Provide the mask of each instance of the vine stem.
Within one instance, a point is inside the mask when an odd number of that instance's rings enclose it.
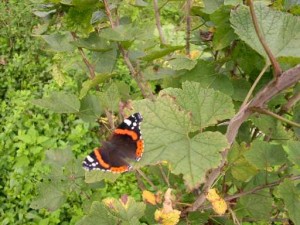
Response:
[[[264,114],[269,115],[275,118],[292,126],[294,126],[300,128],[300,124],[289,120],[275,113],[273,113],[273,112],[263,108],[253,108],[253,110]]]
[[[267,188],[271,188],[280,185],[284,180],[285,179],[289,179],[287,180],[293,181],[300,180],[300,175],[297,175],[293,176],[285,177],[282,179],[278,180],[271,183],[266,184],[258,186],[250,190],[237,193],[237,194],[227,196],[223,199],[227,202],[229,202],[233,200],[250,194],[254,194],[259,191]],[[209,205],[205,205],[207,206],[199,207],[199,210],[202,210],[211,208],[211,206]]]
[[[153,183],[145,174],[144,172],[139,169],[136,169],[137,174],[144,178],[147,182],[152,188],[153,190],[157,191],[158,189]]]
[[[159,8],[158,5],[158,0],[153,0],[154,11],[155,13],[156,26],[158,30],[159,34],[159,36],[161,44],[166,44],[166,41],[164,36],[163,33],[161,25]]]
[[[227,156],[230,148],[234,141],[241,125],[253,112],[252,108],[264,108],[264,105],[276,95],[282,91],[288,88],[297,83],[300,79],[300,64],[284,72],[277,79],[275,78],[271,81],[261,90],[260,90],[252,100],[242,107],[239,110],[235,116],[231,119],[227,128],[226,135],[227,140],[230,146],[222,152],[222,159],[220,165],[209,173],[203,187],[202,192],[197,198],[195,202],[185,210],[189,212],[196,211],[205,201],[206,195],[209,190],[220,175],[221,174],[226,163]]]
[[[289,99],[287,103],[283,105],[280,111],[280,113],[288,112],[290,108],[291,109],[299,100],[300,102],[300,92],[299,92],[290,98]]]
[[[90,79],[94,79],[95,77],[95,72],[94,68],[87,58],[83,50],[83,48],[79,47],[78,48],[78,49],[84,62],[87,67],[89,71],[90,77]],[[75,32],[71,32],[71,34],[74,40],[77,40],[77,36]]]
[[[191,27],[191,19],[190,12],[191,8],[192,0],[187,0],[186,3],[186,54],[189,58],[190,56],[190,43]]]
[[[144,82],[141,72],[138,72],[133,65],[128,56],[128,53],[124,47],[119,43],[118,42],[118,47],[122,55],[126,65],[132,77],[137,83],[141,91],[143,96],[152,100],[154,100],[154,96],[149,86]],[[112,29],[116,28],[116,26],[113,20],[112,15],[110,10],[109,5],[107,0],[103,0],[104,5],[107,17],[108,17],[110,22],[111,26]],[[117,20],[117,24],[119,24],[118,22]]]
[[[255,88],[265,72],[269,66],[270,65],[266,64],[265,65],[256,79],[248,92],[246,97],[243,102],[241,107],[245,106],[249,100]]]
[[[235,199],[239,198],[243,196],[245,196],[249,194],[252,194],[264,189],[273,187],[277,186],[283,182],[285,180],[283,179],[288,179],[292,181],[300,180],[300,175],[296,175],[294,176],[286,177],[286,178],[278,180],[274,182],[267,184],[256,187],[248,191],[242,192],[239,193],[234,195],[225,197],[224,199],[228,202]]]
[[[274,69],[274,77],[276,78],[281,75],[282,71],[278,62],[271,51],[259,27],[258,21],[255,12],[254,7],[253,0],[248,0],[248,4],[250,9],[250,12],[253,24],[257,35],[259,40],[263,47]]]

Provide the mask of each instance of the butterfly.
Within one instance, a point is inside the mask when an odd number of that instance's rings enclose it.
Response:
[[[94,151],[85,158],[82,164],[84,169],[88,171],[97,170],[108,171],[116,173],[122,173],[130,170],[133,167],[128,163],[127,159],[130,159],[138,161],[140,160],[143,154],[144,150],[144,141],[140,130],[140,126],[143,119],[140,113],[134,113],[123,121],[113,132],[112,136],[106,141],[102,142],[102,146],[94,149]]]

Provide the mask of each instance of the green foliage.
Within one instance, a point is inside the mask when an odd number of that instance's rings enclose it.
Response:
[[[267,223],[289,219],[299,225],[299,188],[294,181],[299,179],[299,129],[268,115],[254,113],[255,108],[236,114],[265,64],[269,59],[255,31],[248,7],[239,0],[205,0],[192,2],[190,17],[186,14],[188,3],[183,1],[158,1],[159,15],[155,15],[152,1],[41,0],[30,2],[5,1],[0,3],[1,23],[0,54],[0,84],[2,101],[0,107],[1,122],[0,145],[2,179],[0,199],[1,203],[0,218],[3,224],[146,224],[163,223],[154,219],[157,211],[171,221],[180,220],[178,224],[230,224],[251,221],[255,223]],[[83,172],[81,160],[103,141],[109,139],[110,127],[115,120],[138,110],[144,118],[141,128],[146,149],[140,162],[133,162],[133,171],[126,174],[116,174],[100,171]],[[272,5],[259,2],[254,4],[259,26],[275,58],[279,60],[284,71],[300,63],[298,5],[289,1],[274,1]],[[284,109],[292,97],[297,97],[299,86],[290,87],[260,106],[289,120],[299,122],[299,103]],[[217,200],[194,210],[195,204],[205,199],[206,185],[215,187],[220,195]],[[272,80],[272,71],[267,71],[250,96],[250,100]],[[216,204],[224,198],[230,208],[225,215],[217,215]],[[156,191],[155,196],[148,197],[142,196],[142,190]],[[238,123],[243,123],[236,134],[227,132]],[[163,203],[162,196],[169,187],[173,189],[172,196],[166,196]],[[174,210],[182,211],[181,218],[177,218]],[[33,9],[40,22],[28,12]],[[235,141],[231,147],[228,143],[231,135]]]
[[[299,18],[286,13],[280,12],[273,10],[262,3],[256,3],[255,6],[255,12],[257,16],[260,29],[263,34],[266,41],[271,50],[275,57],[300,57],[299,52],[298,38],[300,34],[300,27]],[[257,36],[256,35],[249,11],[246,7],[240,7],[237,11],[232,13],[231,18],[231,22],[236,32],[240,37],[244,41],[250,46],[263,56],[267,60],[269,60]]]

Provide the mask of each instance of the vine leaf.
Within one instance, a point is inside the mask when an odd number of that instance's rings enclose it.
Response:
[[[44,40],[49,46],[53,51],[62,52],[70,52],[74,51],[75,47],[71,44],[69,43],[73,40],[71,35],[70,33],[67,33],[63,34],[59,34],[41,35],[41,36]]]
[[[81,104],[80,111],[78,114],[79,117],[83,120],[87,122],[93,122],[97,120],[97,118],[99,118],[103,112],[103,109],[99,103],[99,101],[96,95],[87,94],[81,101]]]
[[[285,206],[288,211],[290,218],[294,223],[295,224],[300,224],[300,216],[299,212],[300,204],[300,192],[299,188],[296,188],[292,182],[292,181],[286,179],[285,181],[278,186],[278,189],[277,187],[279,197],[280,197],[284,200]]]
[[[215,63],[209,62],[204,60],[198,59],[197,61],[197,65],[191,70],[190,71],[186,71],[186,73],[181,76],[181,82],[188,81],[192,81],[199,82],[202,88],[212,88],[216,90],[218,90],[230,96],[233,94],[233,87],[231,82],[228,77],[225,76],[216,72],[216,67]]]
[[[300,166],[300,142],[298,141],[288,141],[286,146],[284,146],[284,149],[288,155],[288,159],[292,162],[299,166]]]
[[[276,58],[281,57],[293,57],[300,58],[300,47],[299,43],[300,33],[300,18],[287,13],[282,12],[273,10],[271,8],[260,2],[254,3],[255,9],[255,13],[258,21],[259,27],[271,51]],[[244,6],[240,6],[236,11],[232,11],[231,16],[231,23],[236,33],[244,41],[252,48],[264,57],[268,62],[268,57],[259,40],[256,34],[250,14],[249,8]]]
[[[54,112],[59,113],[78,113],[80,108],[80,102],[76,95],[68,93],[60,92],[52,92],[50,96],[45,98],[32,100],[32,103],[41,107],[46,108]]]
[[[117,111],[119,106],[120,98],[120,97],[117,85],[113,83],[107,88],[107,90],[106,91],[98,93],[99,104],[105,109],[111,110],[113,111]]]
[[[96,201],[94,202],[93,202],[89,212],[88,215],[84,216],[77,224],[79,225],[83,225],[87,224],[92,225],[113,225],[117,224],[117,218],[116,218],[110,214],[106,206],[100,202]]]
[[[202,129],[209,126],[214,125],[219,121],[230,118],[234,115],[234,107],[232,101],[230,97],[220,92],[211,89],[201,88],[200,83],[192,82],[184,82],[182,85],[182,89],[174,88],[169,88],[162,91],[162,94],[169,94],[175,97],[175,101],[183,108],[187,111],[191,112],[193,124]]]
[[[139,220],[144,214],[145,208],[145,204],[141,202],[137,202],[131,197],[126,196],[122,196],[120,200],[112,198],[108,198],[103,200],[103,204],[97,201],[92,204],[90,211],[88,215],[84,217],[79,221],[78,225],[88,224],[93,225],[93,224],[98,225],[104,224],[106,225],[113,224],[111,225],[118,224],[140,224]]]
[[[51,169],[51,172],[45,180],[38,185],[39,189],[39,194],[31,203],[31,207],[35,209],[45,208],[51,211],[53,211],[57,209],[66,201],[68,193],[79,191],[83,182],[83,170],[81,166],[81,161],[75,158],[71,150],[67,149],[63,150],[58,149],[56,150],[47,150],[46,155],[45,164],[49,165]]]
[[[245,153],[245,158],[253,165],[257,168],[262,170],[267,169],[270,167],[280,165],[286,162],[286,155],[281,145],[276,145],[265,142],[258,140],[257,140],[252,143],[251,150]]]
[[[45,182],[38,185],[39,193],[38,197],[34,200],[31,202],[30,207],[34,209],[38,209],[45,208],[50,211],[53,211],[57,209],[65,202],[66,198],[66,197],[63,191],[56,187],[60,185],[58,183],[50,182],[52,183]]]
[[[228,146],[226,139],[220,132],[207,132],[199,133],[193,136],[189,133],[195,131],[192,127],[191,118],[189,114],[179,109],[171,97],[165,95],[158,98],[156,102],[152,102],[148,100],[143,100],[135,102],[135,108],[141,112],[144,118],[141,128],[145,142],[145,152],[143,158],[139,164],[142,165],[154,164],[158,162],[166,160],[170,163],[173,173],[178,174],[183,174],[183,177],[188,187],[192,189],[196,187],[202,182],[204,182],[206,172],[210,169],[218,166],[221,160],[220,152]]]
[[[273,200],[269,192],[269,190],[262,190],[256,193],[241,197],[239,201],[238,202],[237,208],[240,208],[252,217],[257,219],[260,220],[264,220],[266,221],[270,219],[272,208]]]

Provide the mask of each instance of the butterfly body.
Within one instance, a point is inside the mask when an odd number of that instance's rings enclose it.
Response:
[[[92,170],[100,170],[113,172],[117,173],[121,173],[130,170],[132,166],[128,163],[128,159],[139,161],[141,159],[144,149],[144,141],[143,141],[140,129],[140,125],[143,119],[140,113],[135,113],[124,120],[114,131],[110,139],[107,141],[102,142],[102,146],[99,148],[95,148],[93,152],[84,159],[83,164],[83,168],[89,171]]]

